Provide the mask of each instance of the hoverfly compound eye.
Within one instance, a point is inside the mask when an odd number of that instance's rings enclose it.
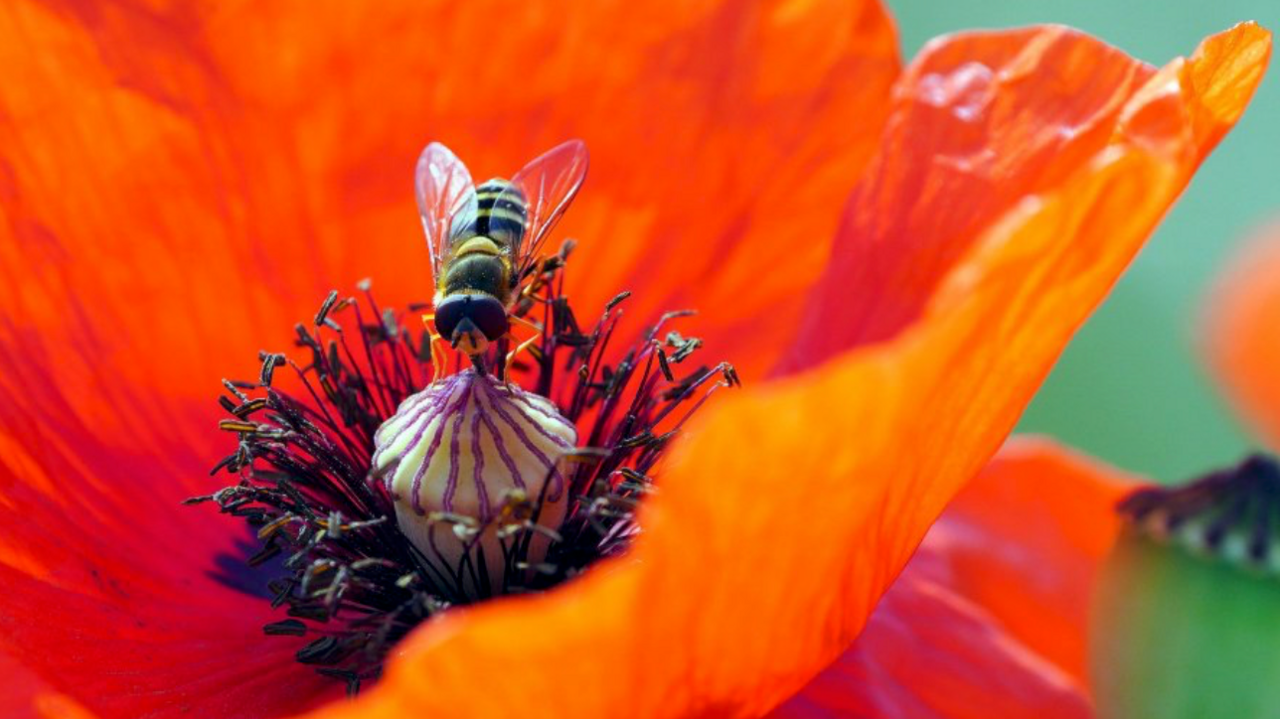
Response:
[[[506,310],[502,303],[492,296],[485,295],[476,297],[468,306],[468,316],[476,325],[489,341],[496,341],[507,334],[509,329],[509,322]]]
[[[463,311],[463,306],[470,296],[452,296],[438,303],[435,308],[434,321],[437,333],[446,340],[451,338],[455,329],[464,316]]]
[[[496,341],[508,333],[509,323],[505,307],[494,297],[482,294],[467,294],[448,297],[436,306],[435,323],[437,331],[443,339],[450,340],[462,319],[469,319],[489,341]]]

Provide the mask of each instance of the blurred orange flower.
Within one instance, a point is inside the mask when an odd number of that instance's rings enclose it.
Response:
[[[1280,384],[1276,370],[1280,356],[1280,343],[1275,341],[1275,333],[1280,321],[1280,224],[1273,223],[1270,227],[1262,228],[1221,274],[1216,290],[1207,305],[1203,325],[1203,349],[1209,364],[1229,398],[1261,440],[1271,448],[1280,447]]]
[[[631,552],[552,592],[447,612],[406,639],[379,685],[354,702],[324,705],[320,716],[752,716],[774,708],[848,648],[943,508],[993,454],[1061,350],[1250,99],[1270,53],[1270,34],[1249,23],[1207,40],[1193,56],[1156,70],[1071,29],[1048,27],[942,37],[901,70],[891,21],[876,2],[692,3],[655,11],[629,3],[600,3],[563,13],[538,3],[386,3],[365,7],[16,3],[0,11],[0,268],[0,358],[0,642],[32,674],[18,674],[48,708],[77,704],[103,716],[276,716],[324,703],[335,689],[292,660],[289,643],[261,636],[272,609],[215,578],[214,556],[235,551],[236,533],[215,514],[177,511],[180,499],[209,490],[208,461],[223,454],[206,398],[219,379],[259,348],[277,345],[328,290],[370,275],[391,305],[424,297],[430,284],[407,175],[424,140],[443,139],[481,173],[506,169],[569,136],[587,140],[594,172],[561,229],[582,240],[566,290],[580,307],[599,306],[620,289],[633,289],[640,321],[674,305],[701,308],[692,331],[739,367],[748,388],[703,410],[661,471],[662,493],[644,508],[645,532]],[[935,601],[910,602],[955,580],[1042,658],[1021,663],[1027,686],[974,688],[1042,700],[1053,671],[1079,676],[1071,616],[1041,624],[1037,607],[1053,605],[994,557],[970,558],[972,573],[950,578],[912,569],[886,616],[937,623],[964,642],[979,628]],[[888,653],[896,638],[870,632],[855,650],[879,665],[854,685],[926,701],[942,679],[924,661],[961,650],[948,638],[903,671]],[[956,510],[990,536],[1026,540],[980,506]],[[1019,588],[999,606],[985,579]]]

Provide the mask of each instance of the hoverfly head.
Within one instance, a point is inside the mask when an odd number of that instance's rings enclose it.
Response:
[[[436,328],[440,336],[447,339],[454,348],[469,355],[483,354],[490,342],[496,341],[507,334],[509,325],[506,309],[497,298],[484,294],[462,294],[448,297],[437,305],[435,315]]]

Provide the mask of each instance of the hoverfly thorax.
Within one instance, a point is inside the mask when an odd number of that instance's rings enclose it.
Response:
[[[477,368],[483,367],[483,358],[491,344],[510,336],[512,308],[550,230],[571,201],[585,177],[588,162],[584,143],[570,140],[534,160],[509,180],[494,178],[475,187],[466,168],[443,144],[431,143],[419,158],[416,176],[418,203],[431,254],[436,287],[432,320],[439,337],[471,358]]]

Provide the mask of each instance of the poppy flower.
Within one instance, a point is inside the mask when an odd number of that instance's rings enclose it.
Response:
[[[1270,34],[1249,23],[1208,39],[1192,56],[1156,70],[1073,30],[1051,26],[939,38],[901,69],[891,20],[875,2],[764,6],[707,2],[652,13],[630,2],[555,13],[536,3],[315,8],[17,4],[0,16],[5,82],[0,83],[0,204],[4,207],[0,411],[0,637],[46,707],[109,716],[276,716],[317,706],[321,716],[758,715],[776,706],[847,649],[945,505],[994,453],[1059,352],[1249,101],[1270,53]],[[400,307],[424,296],[430,283],[406,174],[426,138],[445,139],[471,167],[499,173],[568,137],[583,137],[593,154],[593,175],[559,230],[581,240],[565,289],[579,307],[601,307],[620,290],[634,291],[637,327],[672,307],[698,307],[689,330],[738,367],[746,388],[705,405],[660,467],[660,493],[642,507],[643,532],[628,552],[551,591],[447,611],[399,644],[381,681],[353,703],[329,703],[335,687],[293,661],[294,645],[261,633],[277,616],[264,599],[230,585],[215,557],[242,554],[241,535],[221,517],[179,509],[181,499],[210,490],[208,463],[225,452],[206,398],[259,348],[279,346],[329,289],[372,275],[384,302]]]

